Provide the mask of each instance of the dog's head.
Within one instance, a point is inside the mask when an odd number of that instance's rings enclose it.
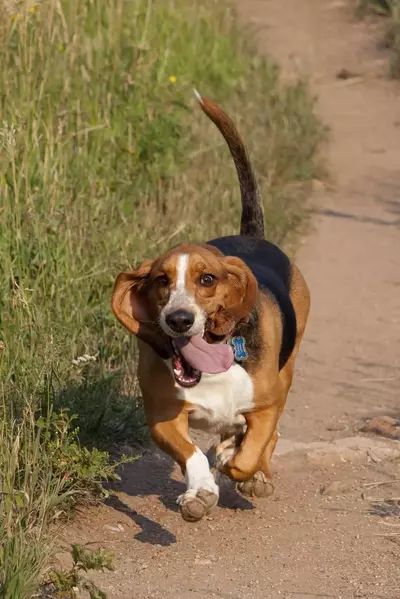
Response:
[[[137,269],[119,274],[116,281],[112,299],[112,309],[119,321],[132,333],[150,345],[164,358],[171,357],[172,340],[183,337],[188,338],[201,336],[209,343],[219,343],[225,340],[240,323],[247,321],[255,304],[258,288],[255,277],[243,261],[235,257],[226,257],[218,250],[212,246],[197,244],[182,244],[157,259],[144,261]]]

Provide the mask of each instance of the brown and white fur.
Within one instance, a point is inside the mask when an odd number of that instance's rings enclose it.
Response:
[[[206,243],[183,243],[154,260],[146,260],[137,269],[120,274],[116,281],[112,299],[112,308],[119,321],[138,338],[139,348],[138,376],[148,423],[153,438],[157,445],[176,460],[184,473],[187,490],[178,500],[184,518],[191,521],[199,520],[218,503],[219,489],[206,457],[190,439],[189,426],[220,433],[222,442],[216,447],[217,470],[237,482],[239,491],[251,496],[267,496],[273,493],[270,462],[277,440],[277,427],[292,381],[295,358],[305,329],[310,303],[308,287],[300,272],[276,246],[264,240],[263,211],[255,178],[246,149],[232,121],[216,103],[198,95],[200,106],[221,131],[233,156],[241,188],[242,212],[240,236],[222,238]],[[177,337],[203,335],[208,343],[224,343],[234,334],[241,334],[247,342],[248,359],[240,364],[235,362],[227,371],[217,374],[202,373],[200,381],[189,386],[174,373],[171,355],[171,340]]]

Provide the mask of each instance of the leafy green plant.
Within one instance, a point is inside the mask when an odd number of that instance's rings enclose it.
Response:
[[[104,496],[102,481],[119,478],[116,472],[117,464],[111,465],[107,453],[81,447],[77,439],[78,430],[72,428],[73,419],[64,413],[56,414],[51,410],[37,420],[32,409],[27,406],[20,420],[14,421],[5,409],[0,426],[0,488],[1,492],[0,511],[0,590],[4,599],[29,599],[39,584],[40,577],[53,549],[53,543],[49,536],[49,527],[77,502],[89,502]]]
[[[96,571],[113,570],[113,561],[114,557],[112,553],[104,549],[89,550],[83,546],[78,544],[72,545],[71,553],[73,564],[69,570],[54,570],[50,575],[50,581],[41,587],[41,599],[49,599],[62,596],[65,599],[77,599],[79,591],[85,590],[89,595],[90,599],[107,599],[106,593],[100,589],[89,579],[85,578],[82,574],[92,570]]]

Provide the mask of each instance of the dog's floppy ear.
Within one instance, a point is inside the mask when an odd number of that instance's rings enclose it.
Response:
[[[229,304],[229,296],[225,308],[219,310],[215,316],[212,330],[217,335],[225,335],[231,333],[235,326],[243,322],[247,322],[254,307],[256,301],[258,289],[258,284],[256,279],[251,271],[241,259],[234,257],[225,257],[222,261],[228,273],[228,278],[231,289],[230,297],[232,301]]]
[[[135,270],[120,273],[117,278],[114,286],[114,290],[112,295],[111,306],[116,317],[126,329],[136,336],[150,345],[163,357],[165,357],[165,348],[161,331],[157,330],[156,326],[149,313],[146,286],[153,262],[152,260],[146,260]]]

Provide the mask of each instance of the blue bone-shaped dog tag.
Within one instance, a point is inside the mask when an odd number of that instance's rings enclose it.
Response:
[[[233,348],[234,354],[235,359],[239,361],[247,360],[248,356],[248,355],[245,344],[245,339],[241,336],[235,336],[237,337],[232,337],[231,343]]]

